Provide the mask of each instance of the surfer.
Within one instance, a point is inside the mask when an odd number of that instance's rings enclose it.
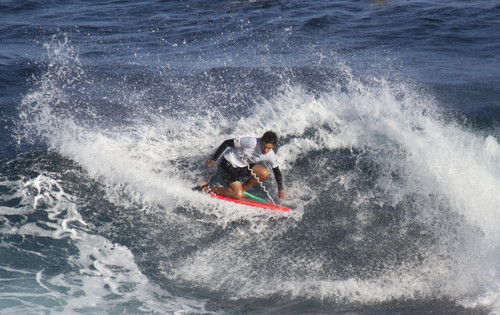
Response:
[[[225,140],[218,148],[209,160],[205,162],[205,167],[212,167],[220,156],[224,153],[218,167],[219,174],[227,186],[223,187],[209,187],[207,183],[203,182],[200,186],[195,187],[195,190],[206,192],[210,192],[232,198],[237,199],[243,198],[244,193],[247,189],[261,181],[265,180],[269,176],[269,172],[267,168],[257,164],[257,162],[266,161],[272,168],[278,187],[278,194],[279,198],[283,198],[285,194],[282,177],[277,161],[275,153],[273,149],[277,142],[277,136],[275,132],[267,130],[261,138],[251,137],[242,137]],[[240,177],[249,178],[242,184],[239,179]]]

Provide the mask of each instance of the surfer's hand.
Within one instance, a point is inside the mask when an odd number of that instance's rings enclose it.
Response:
[[[278,192],[278,197],[281,199],[285,197],[285,192],[286,191],[282,190]]]
[[[205,163],[205,166],[208,167],[212,167],[216,161],[211,159],[209,161],[208,159]]]

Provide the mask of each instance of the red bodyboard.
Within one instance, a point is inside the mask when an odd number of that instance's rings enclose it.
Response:
[[[260,202],[245,198],[239,199],[235,199],[220,195],[215,194],[213,193],[209,193],[210,196],[219,199],[250,206],[255,207],[266,209],[284,211],[290,211],[290,208],[286,207],[284,207],[267,202]]]

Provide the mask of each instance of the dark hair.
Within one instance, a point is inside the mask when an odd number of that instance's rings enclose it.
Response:
[[[274,145],[272,146],[276,145],[277,141],[277,136],[275,132],[271,131],[266,131],[268,132],[265,132],[261,139],[263,143],[270,143]]]

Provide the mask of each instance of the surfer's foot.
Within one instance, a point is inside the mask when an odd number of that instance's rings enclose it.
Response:
[[[207,182],[202,182],[200,185],[193,188],[192,189],[193,191],[197,191],[207,193],[209,191],[209,187]]]

